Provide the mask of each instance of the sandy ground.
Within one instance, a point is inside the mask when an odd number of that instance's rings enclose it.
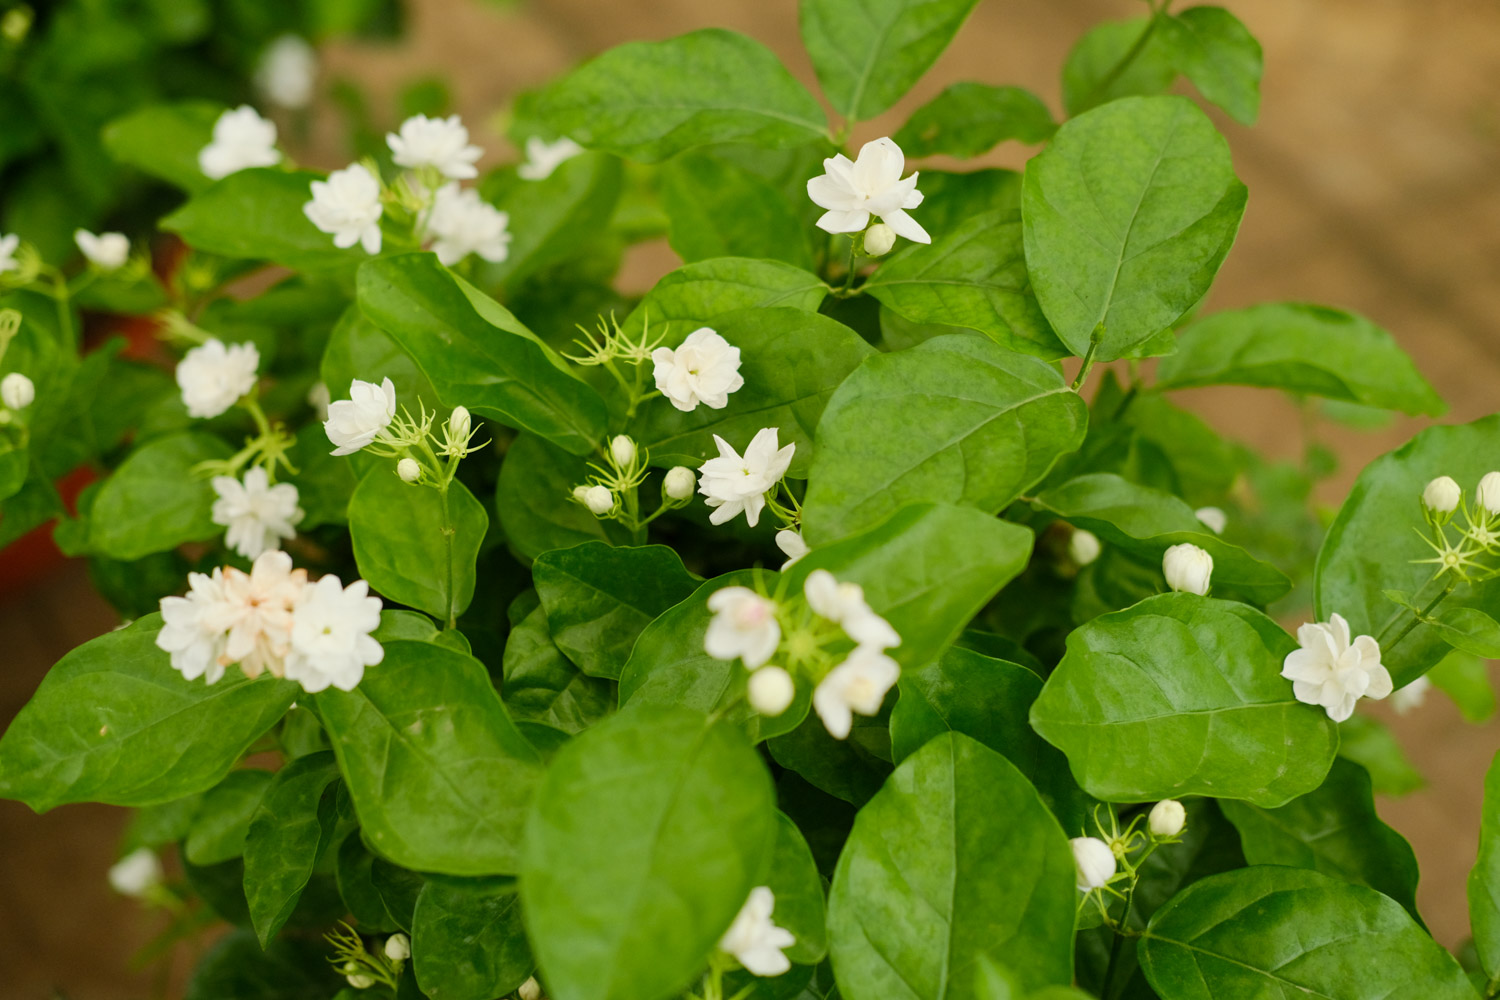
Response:
[[[1466,421],[1500,408],[1493,386],[1500,382],[1500,38],[1500,7],[1485,0],[1226,0],[1266,47],[1262,121],[1249,130],[1218,116],[1252,196],[1243,227],[1209,304],[1216,309],[1270,300],[1305,300],[1351,308],[1390,328],[1453,407],[1447,420]],[[800,78],[812,83],[811,67],[797,45],[795,0],[539,0],[508,6],[469,0],[414,0],[411,38],[397,47],[341,45],[328,56],[328,72],[368,83],[375,107],[394,117],[393,96],[403,82],[436,72],[451,77],[457,107],[471,123],[486,123],[516,92],[609,45],[712,25],[742,30],[768,43]],[[88,1000],[151,996],[157,977],[130,970],[130,956],[157,928],[157,920],[109,893],[103,881],[125,813],[105,807],[67,807],[39,818],[15,803],[0,805],[0,996]],[[1423,866],[1420,906],[1439,941],[1455,946],[1467,933],[1463,880],[1474,857],[1482,775],[1500,740],[1500,723],[1466,726],[1448,701],[1437,694],[1418,712],[1391,722],[1430,782],[1426,790],[1380,806],[1384,817],[1412,840]],[[856,142],[894,131],[914,107],[957,79],[1025,85],[1059,107],[1058,69],[1069,46],[1089,23],[1140,11],[1134,0],[986,0],[926,81],[894,110],[857,130]],[[77,567],[68,567],[33,589],[0,602],[0,632],[8,647],[0,677],[0,721],[17,712],[51,662],[74,645],[115,624]],[[1185,398],[1226,433],[1283,457],[1301,448],[1293,409],[1271,393],[1204,389]],[[1405,421],[1379,434],[1331,431],[1327,440],[1346,458],[1347,470],[1326,492],[1335,503],[1360,465],[1408,437],[1420,424]],[[674,262],[669,250],[653,246],[631,257],[625,281],[643,289]],[[1012,146],[984,159],[985,164],[1019,166],[1029,151]],[[331,139],[306,158],[339,164]],[[481,125],[480,141],[504,149]]]

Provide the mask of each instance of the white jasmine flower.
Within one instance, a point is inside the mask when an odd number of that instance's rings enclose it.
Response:
[[[1500,515],[1500,471],[1491,471],[1482,477],[1476,490],[1476,501],[1491,515]]]
[[[226,638],[223,618],[225,599],[221,569],[216,568],[211,575],[190,572],[188,579],[189,590],[185,597],[169,596],[159,600],[164,624],[155,639],[155,645],[170,654],[170,665],[190,681],[203,677],[208,684],[216,683],[222,676],[227,662],[223,657]]]
[[[20,239],[19,235],[15,234],[4,235],[0,233],[0,274],[20,269],[20,264],[15,255],[19,247]]]
[[[1095,534],[1084,529],[1075,529],[1070,537],[1068,549],[1069,556],[1075,564],[1081,567],[1091,564],[1098,558],[1102,550],[1101,542]]]
[[[615,494],[604,485],[596,485],[585,488],[580,498],[586,507],[594,514],[601,517],[609,513],[614,509],[616,502]]]
[[[713,409],[723,409],[727,404],[729,395],[743,386],[744,381],[739,372],[741,361],[740,351],[712,329],[704,327],[690,333],[677,349],[661,347],[651,352],[656,387],[676,409],[685,412],[693,411],[701,402]]]
[[[269,102],[288,109],[300,109],[310,104],[316,80],[317,66],[316,54],[311,45],[298,35],[284,34],[275,39],[266,49],[262,55],[254,77],[255,87]]]
[[[376,981],[372,976],[364,973],[351,973],[346,975],[346,979],[350,986],[355,989],[360,990],[368,989],[374,986]]]
[[[478,172],[474,164],[484,153],[479,147],[470,144],[468,131],[457,114],[444,118],[431,118],[419,113],[403,122],[398,133],[388,134],[387,141],[396,164],[409,169],[434,168],[445,177],[456,180],[475,178]]]
[[[1170,547],[1165,551],[1163,559],[1163,571],[1169,587],[1174,591],[1185,592],[1203,596],[1209,592],[1213,565],[1212,556],[1202,548],[1189,543],[1181,543]]]
[[[243,557],[253,560],[266,551],[280,548],[281,539],[290,539],[296,535],[295,525],[302,520],[304,513],[298,506],[299,494],[296,486],[290,483],[270,485],[266,468],[258,466],[247,471],[242,482],[230,476],[213,477],[212,486],[218,497],[212,508],[211,516],[214,523],[227,527],[226,543]]]
[[[919,243],[931,243],[930,235],[905,210],[917,208],[924,198],[916,186],[919,174],[915,172],[903,180],[904,156],[898,145],[887,136],[865,144],[853,162],[840,153],[824,161],[825,174],[808,180],[808,195],[818,206],[827,210],[816,224],[828,233],[851,233],[865,230],[872,215],[878,217],[897,234]]]
[[[1323,707],[1331,719],[1340,723],[1349,718],[1359,697],[1382,699],[1392,693],[1392,679],[1380,660],[1380,650],[1375,638],[1365,635],[1352,639],[1348,622],[1335,612],[1329,623],[1306,623],[1298,629],[1297,638],[1302,647],[1286,656],[1281,676],[1293,681],[1294,694],[1298,701]]]
[[[1227,526],[1227,516],[1221,508],[1209,506],[1196,509],[1195,515],[1199,521],[1217,535],[1222,535]]]
[[[746,902],[719,943],[720,950],[735,957],[745,969],[754,975],[763,977],[783,975],[792,965],[782,951],[796,944],[795,936],[788,931],[775,925],[772,919],[775,901],[773,891],[768,886],[758,886],[752,890]]]
[[[209,620],[228,631],[221,659],[225,665],[237,662],[246,677],[254,678],[266,671],[277,677],[284,676],[284,660],[289,650],[294,610],[307,588],[306,570],[293,568],[291,557],[284,552],[269,549],[255,559],[249,574],[232,567],[225,567],[222,574],[223,601],[214,608]]]
[[[795,684],[790,674],[782,668],[774,666],[763,666],[752,673],[749,679],[747,692],[749,704],[759,714],[770,717],[778,716],[785,712],[795,698]]]
[[[813,693],[813,706],[830,735],[837,739],[846,739],[851,729],[853,713],[869,716],[877,715],[887,693],[899,680],[900,666],[876,647],[859,646],[818,684]]]
[[[784,476],[795,451],[795,443],[778,449],[778,428],[765,428],[755,434],[743,457],[717,435],[713,435],[720,455],[700,466],[699,492],[705,495],[707,504],[714,509],[709,521],[717,526],[744,512],[749,525],[754,528],[765,505],[765,493],[775,487]]]
[[[383,243],[379,222],[383,213],[380,182],[364,165],[356,163],[330,174],[327,181],[311,181],[312,200],[303,205],[304,215],[321,231],[334,236],[334,245],[342,250],[359,243],[367,254],[378,254]]]
[[[742,659],[747,669],[759,668],[770,659],[780,644],[781,630],[777,618],[777,603],[744,586],[732,586],[718,590],[708,598],[707,606],[714,614],[705,633],[704,648],[709,655],[722,660]]]
[[[671,499],[680,501],[689,499],[693,494],[696,484],[696,478],[692,470],[684,466],[675,466],[666,473],[663,486],[665,494]]]
[[[524,180],[539,181],[547,178],[564,162],[585,152],[585,148],[566,136],[551,142],[544,140],[537,136],[527,138],[525,146],[526,161],[517,167],[517,175]]]
[[[866,230],[864,238],[864,249],[867,254],[873,257],[882,256],[890,251],[894,245],[897,237],[895,232],[890,226],[883,223],[877,223]]]
[[[435,197],[426,225],[426,233],[434,239],[432,249],[444,265],[453,266],[472,252],[490,263],[505,261],[512,236],[508,231],[508,214],[483,201],[476,189],[463,189],[455,182],[440,188]]]
[[[306,400],[320,422],[327,420],[329,407],[332,401],[330,388],[323,382],[319,381],[313,384],[309,389],[306,395]]]
[[[617,435],[610,441],[610,454],[616,465],[623,469],[627,469],[634,465],[637,455],[637,447],[633,440],[626,435]]]
[[[1390,699],[1392,708],[1400,715],[1404,715],[1420,706],[1425,702],[1426,696],[1433,684],[1425,674],[1418,677],[1393,693]]]
[[[1433,513],[1452,514],[1458,506],[1462,495],[1462,490],[1454,479],[1448,476],[1440,476],[1430,481],[1425,488],[1422,495],[1423,504]]]
[[[393,961],[404,961],[410,958],[411,954],[410,941],[409,937],[403,933],[397,933],[388,938],[384,945],[385,956]]]
[[[862,587],[854,583],[837,581],[828,570],[818,569],[809,574],[804,585],[804,593],[809,605],[815,613],[840,625],[857,644],[881,651],[900,645],[900,637],[889,623],[873,611],[865,600]]]
[[[285,677],[300,682],[307,692],[318,692],[332,686],[344,691],[353,690],[362,679],[365,668],[380,663],[383,658],[383,646],[369,635],[380,625],[381,599],[369,595],[367,581],[357,580],[345,588],[338,577],[330,574],[305,587],[294,611],[291,632],[291,648],[285,659]]]
[[[163,870],[159,859],[155,852],[147,847],[141,847],[122,858],[109,869],[108,880],[111,887],[120,894],[136,898],[142,898],[163,881]]]
[[[1186,810],[1179,801],[1168,799],[1155,803],[1148,816],[1148,828],[1153,836],[1160,839],[1170,838],[1179,835],[1185,827],[1186,817]]]
[[[466,442],[472,434],[472,418],[470,412],[465,406],[459,405],[453,409],[447,422],[447,436],[453,440]]]
[[[74,234],[76,243],[88,261],[100,270],[107,272],[117,270],[128,261],[130,250],[130,241],[125,235],[115,232],[108,232],[97,235],[82,229],[77,229]]]
[[[176,369],[176,380],[189,415],[196,418],[213,418],[223,413],[255,388],[260,358],[257,349],[251,342],[227,346],[217,339],[211,339],[188,351]]]
[[[810,548],[805,541],[802,535],[797,531],[787,528],[777,532],[775,536],[775,543],[784,555],[788,557],[781,567],[782,572],[786,570],[810,552]]]
[[[421,467],[419,463],[409,457],[400,459],[397,465],[397,474],[402,481],[408,483],[415,483],[421,478]]]
[[[0,379],[0,402],[10,410],[19,411],[29,406],[35,400],[35,385],[29,377],[19,372],[11,372]]]
[[[1081,891],[1087,892],[1104,887],[1117,872],[1117,861],[1108,844],[1098,838],[1088,837],[1078,837],[1070,840],[1076,870],[1077,888]]]
[[[396,397],[393,382],[387,377],[378,385],[356,379],[351,382],[349,399],[337,401],[329,405],[328,418],[324,424],[325,433],[336,449],[330,454],[340,456],[354,453],[369,445],[394,419],[396,408]]]
[[[212,141],[199,152],[198,163],[203,174],[212,179],[219,179],[246,168],[273,166],[281,161],[281,153],[276,149],[277,127],[273,122],[263,118],[250,106],[242,105],[236,109],[223,112],[213,126]]]

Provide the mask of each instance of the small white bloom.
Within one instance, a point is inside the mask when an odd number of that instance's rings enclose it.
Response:
[[[312,199],[304,204],[303,212],[317,229],[334,237],[334,245],[342,250],[359,243],[367,254],[379,254],[382,244],[382,235],[379,223],[383,213],[380,182],[363,164],[356,163],[330,174],[327,181],[311,181]]]
[[[1485,474],[1481,479],[1476,490],[1476,500],[1490,515],[1500,515],[1500,471],[1492,471]]]
[[[1195,515],[1199,521],[1217,535],[1222,535],[1227,525],[1227,516],[1222,509],[1214,506],[1206,506],[1196,510]]]
[[[12,270],[19,270],[20,264],[15,255],[19,247],[20,237],[16,233],[7,235],[0,235],[0,275]]]
[[[433,240],[432,249],[444,265],[452,266],[473,252],[490,263],[499,263],[507,258],[512,237],[508,229],[509,216],[482,199],[476,189],[461,189],[456,181],[438,189],[426,225],[426,232]]]
[[[196,418],[213,418],[222,414],[255,388],[260,358],[256,346],[249,342],[227,346],[217,339],[212,339],[188,351],[176,368],[176,380],[189,415]]]
[[[1086,892],[1103,887],[1117,872],[1117,860],[1107,843],[1095,837],[1080,837],[1071,839],[1070,843],[1075,863],[1077,889]]]
[[[857,644],[882,650],[900,645],[900,636],[888,622],[871,609],[865,599],[862,587],[855,583],[837,581],[828,570],[818,569],[809,574],[804,585],[804,593],[809,605],[815,613],[840,625]]]
[[[877,715],[887,693],[900,677],[900,667],[895,661],[875,647],[861,646],[855,649],[844,662],[835,667],[816,687],[813,694],[813,706],[830,735],[837,739],[846,739],[851,730],[853,713],[869,716]]]
[[[273,122],[263,118],[250,106],[242,105],[220,115],[213,128],[212,141],[199,152],[198,161],[200,169],[205,176],[216,180],[247,168],[273,166],[281,161],[281,153],[276,149],[277,127]]]
[[[448,420],[448,432],[454,440],[466,441],[472,434],[472,418],[469,410],[461,405],[454,408]]]
[[[518,1000],[542,1000],[542,993],[540,985],[534,977],[530,977],[521,986],[517,991]]]
[[[890,251],[894,245],[897,237],[895,232],[890,226],[883,223],[877,223],[866,230],[864,238],[864,249],[867,254],[875,257],[882,256]]]
[[[1429,481],[1422,494],[1422,501],[1427,508],[1436,513],[1451,514],[1458,507],[1462,494],[1462,490],[1456,481],[1448,476],[1441,476]]]
[[[79,228],[74,234],[76,243],[83,254],[95,267],[106,272],[117,270],[128,261],[130,250],[130,241],[125,235],[115,232],[108,232],[97,235]]]
[[[1075,529],[1070,537],[1068,549],[1069,556],[1075,564],[1081,567],[1086,566],[1097,560],[1102,550],[1101,542],[1095,534],[1084,529]]]
[[[296,486],[290,483],[270,485],[266,468],[258,466],[247,471],[242,482],[230,476],[213,477],[212,486],[218,498],[212,507],[211,516],[214,523],[227,527],[226,544],[243,557],[253,560],[266,551],[279,548],[282,539],[290,539],[296,535],[295,525],[302,520],[304,513],[298,506],[299,494]]]
[[[764,428],[754,436],[743,457],[718,435],[713,435],[720,454],[700,467],[699,492],[706,497],[706,503],[714,509],[709,521],[716,525],[727,522],[743,511],[750,527],[756,526],[765,504],[765,494],[776,487],[784,476],[795,451],[795,443],[778,449],[778,428]]]
[[[325,434],[336,447],[331,454],[338,456],[355,453],[368,445],[393,421],[396,410],[396,396],[393,382],[387,377],[378,385],[356,379],[351,382],[349,399],[336,401],[329,406],[328,418],[324,424]]]
[[[10,410],[18,411],[27,407],[35,400],[35,385],[29,377],[19,372],[11,372],[0,379],[0,402]]]
[[[788,528],[779,530],[775,536],[775,543],[782,553],[788,557],[781,567],[782,572],[786,570],[811,551],[800,532]]]
[[[444,176],[457,180],[475,178],[478,172],[474,164],[482,155],[482,149],[469,143],[469,133],[457,114],[444,118],[431,118],[419,113],[403,122],[398,133],[388,134],[387,141],[397,165],[411,169],[432,167]]]
[[[1165,551],[1163,559],[1163,571],[1169,587],[1174,591],[1185,592],[1202,596],[1207,594],[1210,588],[1213,560],[1211,555],[1203,549],[1190,543],[1181,543],[1170,547]]]
[[[1335,612],[1328,623],[1306,623],[1298,629],[1297,636],[1301,648],[1287,655],[1280,675],[1292,681],[1294,694],[1298,701],[1323,707],[1331,719],[1341,722],[1349,718],[1359,697],[1382,699],[1392,692],[1392,680],[1386,668],[1381,664],[1379,647],[1375,639],[1365,634],[1351,640],[1351,630],[1346,620]]]
[[[410,458],[403,458],[398,462],[397,469],[398,477],[405,483],[416,483],[421,477],[421,468],[418,462]]]
[[[748,700],[752,708],[761,715],[772,717],[778,716],[785,712],[795,698],[795,684],[790,674],[781,667],[763,666],[751,674],[748,683]]]
[[[753,888],[746,902],[719,943],[720,950],[735,957],[746,970],[757,976],[779,976],[788,971],[792,965],[782,951],[796,944],[795,936],[787,930],[776,926],[772,919],[775,901],[773,891],[765,885]]]
[[[224,568],[222,574],[223,600],[212,609],[208,620],[228,631],[220,661],[225,665],[237,662],[246,677],[256,678],[264,671],[278,677],[284,675],[284,661],[290,645],[294,609],[305,593],[307,582],[306,570],[294,569],[290,555],[277,550],[268,550],[256,558],[249,574],[232,567]]]
[[[584,148],[573,140],[565,137],[549,142],[537,136],[527,138],[525,145],[526,161],[517,167],[517,174],[522,180],[539,181],[547,178],[564,162],[585,152]]]
[[[122,858],[109,869],[108,882],[116,892],[129,897],[139,898],[144,896],[163,880],[163,870],[157,854],[148,847],[141,847]]]
[[[596,485],[587,488],[582,497],[583,504],[594,514],[601,517],[611,512],[617,503],[614,493],[603,485]]]
[[[1425,674],[1418,677],[1393,693],[1390,698],[1391,706],[1397,714],[1404,715],[1420,706],[1425,702],[1426,696],[1433,684]]]
[[[155,639],[155,645],[170,654],[170,665],[190,681],[203,676],[208,684],[216,683],[222,676],[227,662],[223,658],[225,641],[223,573],[217,567],[212,574],[190,573],[188,579],[189,589],[186,597],[168,596],[159,601],[164,624]]]
[[[362,990],[370,988],[375,985],[375,979],[370,975],[363,973],[354,973],[346,975],[346,979],[350,986],[355,989]]]
[[[626,435],[617,435],[610,441],[610,453],[616,465],[623,469],[627,469],[634,465],[637,455],[637,448],[633,440]]]
[[[777,618],[777,603],[744,586],[732,586],[718,590],[708,598],[707,607],[714,614],[705,633],[704,648],[709,655],[722,660],[741,658],[748,669],[759,668],[770,659],[780,644],[781,630]]]
[[[294,34],[284,34],[275,39],[262,54],[254,79],[256,88],[269,102],[288,109],[299,109],[307,106],[311,101],[316,80],[317,67],[316,52],[304,39]]]
[[[1181,833],[1186,823],[1186,810],[1178,800],[1165,799],[1155,803],[1148,816],[1148,828],[1153,836],[1159,838],[1175,837]]]
[[[290,650],[285,659],[285,677],[300,682],[306,691],[317,692],[332,686],[344,691],[353,690],[363,678],[365,668],[380,663],[383,658],[383,646],[369,635],[380,625],[381,599],[369,595],[367,581],[357,580],[345,588],[337,576],[330,574],[305,587],[293,613]]]
[[[328,410],[332,401],[330,388],[322,381],[313,384],[309,389],[306,395],[306,400],[309,406],[313,409],[319,422],[328,420]]]
[[[690,333],[676,350],[660,346],[651,353],[656,387],[676,409],[685,412],[693,411],[701,402],[713,409],[722,409],[727,405],[729,395],[743,386],[744,381],[739,372],[741,361],[740,351],[712,329],[704,327]]]
[[[585,484],[581,484],[574,487],[571,494],[572,498],[579,503],[587,505],[587,498],[591,487]]]
[[[404,961],[410,958],[411,954],[410,939],[405,933],[397,933],[389,937],[384,945],[385,956],[393,961]]]
[[[840,153],[824,161],[825,174],[809,179],[807,186],[809,196],[818,206],[827,210],[816,224],[828,233],[851,233],[865,230],[872,215],[878,217],[897,234],[918,243],[931,243],[930,235],[906,212],[921,205],[924,196],[916,188],[918,172],[902,180],[904,154],[892,139],[885,137],[864,144],[854,162]]]
[[[693,495],[696,484],[696,478],[692,470],[683,466],[676,466],[669,470],[664,477],[664,491],[669,498],[680,501],[688,499]]]

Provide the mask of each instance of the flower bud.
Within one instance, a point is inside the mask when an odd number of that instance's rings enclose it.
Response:
[[[790,674],[778,666],[764,666],[752,673],[748,683],[748,701],[758,714],[770,717],[779,716],[790,706],[795,696],[795,684]]]
[[[1199,521],[1217,535],[1222,535],[1227,525],[1227,516],[1221,508],[1209,506],[1196,509],[1195,515]]]
[[[1184,828],[1186,819],[1185,809],[1179,801],[1168,799],[1157,802],[1148,815],[1148,827],[1152,836],[1161,839],[1174,837],[1180,834]]]
[[[664,493],[671,499],[680,501],[691,499],[696,486],[696,478],[694,472],[689,467],[677,466],[667,472],[664,482]]]
[[[577,502],[586,504],[586,499],[589,493],[590,487],[584,484],[581,484],[574,487],[571,494],[572,498]]]
[[[349,985],[355,989],[361,990],[370,988],[375,985],[375,980],[372,976],[360,973],[352,974],[346,976]]]
[[[410,458],[402,458],[397,464],[397,474],[402,481],[408,483],[414,483],[418,481],[421,475],[421,468],[418,462]]]
[[[615,505],[615,498],[613,493],[607,488],[601,485],[596,485],[585,489],[582,500],[586,507],[597,516],[603,516],[613,510]]]
[[[866,230],[864,237],[864,250],[866,254],[877,257],[888,253],[894,245],[896,238],[896,234],[892,228],[884,223],[877,223]]]
[[[1072,838],[1070,843],[1075,863],[1077,888],[1081,891],[1087,892],[1103,887],[1117,872],[1117,861],[1109,846],[1101,839],[1090,837]]]
[[[517,991],[518,1000],[542,1000],[542,994],[540,985],[534,977],[530,977],[522,984]]]
[[[142,847],[121,859],[109,869],[108,878],[111,887],[120,894],[138,898],[145,896],[161,882],[163,873],[159,859],[152,849]]]
[[[1500,472],[1493,471],[1486,474],[1480,481],[1476,490],[1476,500],[1490,515],[1500,515]]]
[[[469,412],[465,406],[456,406],[452,412],[448,422],[451,438],[456,441],[467,441],[471,434],[472,420]]]
[[[1168,548],[1163,556],[1163,571],[1169,587],[1174,591],[1191,593],[1202,596],[1209,592],[1214,559],[1206,550],[1189,543],[1182,543]]]
[[[1075,529],[1069,541],[1068,553],[1073,562],[1080,567],[1089,565],[1099,557],[1102,547],[1100,541],[1096,535],[1084,529]]]
[[[410,941],[409,937],[403,933],[396,933],[387,939],[384,946],[384,950],[386,957],[393,961],[404,961],[410,958],[411,954]]]
[[[636,446],[632,439],[625,435],[617,435],[610,441],[610,452],[614,462],[621,470],[631,468],[636,460],[637,451]]]
[[[21,410],[30,405],[35,397],[35,388],[31,379],[21,372],[13,372],[0,379],[0,401],[10,410]]]
[[[1462,495],[1461,489],[1454,479],[1448,476],[1441,476],[1429,481],[1422,494],[1422,502],[1429,511],[1439,514],[1451,514],[1457,509]]]

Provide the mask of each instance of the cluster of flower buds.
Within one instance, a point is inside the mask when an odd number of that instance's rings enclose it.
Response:
[[[17,420],[21,412],[29,407],[35,399],[35,386],[29,376],[14,370],[0,378],[0,424],[10,423]],[[15,309],[0,310],[0,362],[2,362],[11,342],[18,334],[21,322],[21,314]]]
[[[1433,558],[1417,561],[1435,565],[1435,576],[1450,574],[1459,581],[1476,582],[1488,579],[1500,571],[1500,566],[1486,566],[1482,557],[1500,554],[1500,470],[1485,473],[1476,486],[1472,505],[1466,499],[1463,488],[1450,476],[1440,476],[1430,481],[1422,492],[1421,507],[1432,536],[1422,535],[1423,539],[1434,552]],[[1461,528],[1455,521],[1461,512],[1464,523]],[[1451,528],[1457,539],[1449,535]]]
[[[694,479],[691,469],[679,466],[668,470],[661,483],[661,502],[653,513],[643,514],[636,492],[647,476],[649,454],[630,437],[622,434],[612,437],[601,450],[605,461],[589,463],[590,475],[586,481],[574,487],[570,498],[600,519],[617,520],[633,531],[639,531],[666,511],[686,506],[692,498]]]
[[[393,991],[398,990],[404,965],[411,957],[411,942],[407,934],[399,932],[388,937],[376,953],[368,951],[362,938],[346,923],[342,922],[325,937],[333,947],[335,955],[329,960],[354,990],[368,990],[379,984]]]
[[[471,414],[463,405],[455,407],[436,433],[434,429],[437,414],[428,412],[419,400],[419,413],[415,417],[403,406],[398,414],[395,387],[388,377],[378,385],[356,379],[351,382],[349,398],[329,403],[323,429],[334,448],[332,455],[342,456],[362,451],[396,460],[396,474],[403,482],[426,485],[445,491],[456,473],[458,461],[485,446],[473,443],[475,431]]]
[[[1124,894],[1116,887],[1118,883],[1127,881],[1133,886],[1142,864],[1158,847],[1179,842],[1186,825],[1186,810],[1178,800],[1167,799],[1157,802],[1145,816],[1137,815],[1124,830],[1120,830],[1114,814],[1110,812],[1107,828],[1096,809],[1094,820],[1100,836],[1081,836],[1070,840],[1075,866],[1077,887],[1084,895],[1080,907],[1090,899],[1096,900],[1106,921],[1110,922],[1105,894],[1123,898]]]

